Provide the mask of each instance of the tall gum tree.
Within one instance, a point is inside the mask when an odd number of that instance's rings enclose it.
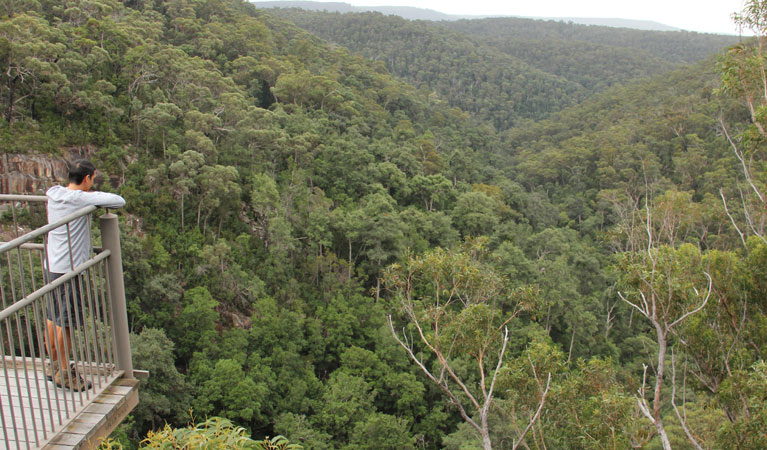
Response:
[[[767,155],[765,151],[767,139],[767,2],[760,0],[747,0],[741,13],[733,14],[734,22],[743,30],[749,30],[755,36],[730,48],[724,56],[720,58],[718,67],[721,75],[721,87],[719,93],[742,100],[747,108],[750,115],[751,123],[739,133],[727,124],[723,116],[719,119],[720,129],[728,142],[737,161],[742,177],[741,182],[720,189],[720,196],[732,224],[740,236],[743,246],[747,247],[746,240],[747,236],[754,235],[767,245],[767,181],[764,175],[767,171]]]
[[[673,208],[664,207],[662,202],[656,205],[652,203],[648,186],[643,209],[635,208],[622,225],[627,250],[618,255],[617,269],[620,273],[618,284],[618,296],[628,305],[646,319],[651,325],[657,347],[657,361],[652,366],[655,377],[650,401],[647,397],[648,366],[644,365],[643,381],[636,397],[641,412],[654,426],[665,450],[671,450],[671,444],[664,424],[661,410],[665,403],[663,389],[668,359],[668,351],[677,335],[677,330],[687,319],[703,310],[707,304],[712,291],[712,280],[701,264],[701,251],[689,243],[674,247],[679,226],[677,211]],[[672,393],[672,405],[682,427],[690,442],[697,448],[701,448],[678,410]],[[675,196],[675,192],[667,192],[664,197]]]
[[[509,340],[508,326],[521,312],[531,305],[530,297],[511,290],[507,280],[481,261],[485,239],[468,239],[461,249],[455,250],[434,249],[421,256],[409,256],[405,265],[392,264],[384,273],[384,286],[393,296],[393,301],[400,309],[404,325],[400,332],[395,329],[395,320],[390,314],[388,322],[393,337],[431,382],[439,388],[464,419],[478,434],[485,450],[492,450],[489,418],[494,402],[497,377],[504,364]],[[525,436],[540,416],[548,394],[551,378],[549,373],[546,381],[534,371],[540,393],[538,404],[526,425],[513,440],[512,448],[517,449],[524,441]]]
[[[764,316],[765,298],[763,262],[767,243],[767,3],[763,0],[746,0],[740,13],[733,14],[733,20],[742,30],[754,35],[729,48],[719,60],[718,68],[721,78],[721,86],[717,93],[739,100],[748,112],[749,123],[739,127],[736,122],[722,115],[719,119],[721,133],[730,146],[740,175],[739,180],[722,187],[719,192],[727,216],[740,238],[744,252],[742,269],[737,271],[746,281],[725,290],[717,311],[725,318],[723,332],[714,327],[718,340],[729,345],[722,345],[721,356],[714,361],[720,365],[719,370],[708,370],[710,379],[729,421],[720,429],[720,439],[739,448],[765,448],[767,437],[764,433],[767,407],[764,397],[765,378],[764,373]],[[715,282],[724,286],[732,284],[724,272],[715,278]]]

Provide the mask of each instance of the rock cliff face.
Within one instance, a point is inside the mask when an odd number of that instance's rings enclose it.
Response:
[[[66,159],[40,155],[2,154],[0,158],[0,194],[28,194],[41,195],[52,185],[63,182],[68,175]]]

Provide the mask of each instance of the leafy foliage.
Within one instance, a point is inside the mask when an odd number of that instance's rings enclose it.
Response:
[[[674,445],[687,445],[688,433],[709,447],[763,448],[762,361],[767,350],[766,256],[758,191],[765,185],[763,155],[760,39],[735,45],[716,63],[708,57],[734,39],[693,33],[653,33],[511,19],[435,24],[369,14],[338,15],[258,9],[240,0],[66,1],[6,2],[0,24],[0,146],[4,156],[34,150],[52,157],[90,156],[105,175],[105,187],[126,197],[122,241],[135,364],[155,374],[142,388],[142,403],[118,436],[132,449],[147,432],[167,443],[209,437],[209,445],[286,446],[283,440],[253,441],[247,435],[282,435],[309,448],[471,448],[480,444],[477,432],[457,406],[481,395],[482,373],[499,381],[486,414],[489,444],[495,447],[588,448],[662,445],[655,430],[637,408],[635,392],[659,376],[641,365],[659,361],[654,329],[619,298],[618,292],[635,300],[652,288],[670,292],[669,317],[689,312],[704,271],[711,276],[711,302],[674,328],[665,360],[674,370],[660,384],[665,395],[658,412]],[[428,343],[448,352],[452,371],[470,387],[450,402],[393,338],[384,318],[403,324],[418,319]],[[666,245],[654,253],[668,270],[648,287],[643,222]],[[546,373],[553,374],[545,407],[522,442],[514,442],[536,411]],[[402,295],[410,269],[413,316],[399,315]],[[186,427],[189,408],[202,415],[229,418]],[[761,24],[759,2],[752,2],[741,19]],[[439,358],[423,351],[421,361],[429,371],[440,367]],[[733,143],[752,162],[749,183]],[[721,199],[741,198],[744,210],[725,209]],[[517,311],[506,342],[500,326]],[[687,431],[677,419],[674,405],[687,415]],[[499,354],[505,342],[500,368],[485,357]],[[436,305],[445,292],[458,302]]]
[[[195,448],[207,450],[288,450],[304,448],[297,444],[292,444],[282,436],[277,436],[257,441],[250,438],[244,428],[235,426],[227,419],[213,417],[203,422],[183,428],[174,429],[167,425],[162,429],[148,434],[147,438],[142,441],[140,449],[176,449]],[[122,448],[117,442],[107,440],[99,448],[103,450],[114,450]]]

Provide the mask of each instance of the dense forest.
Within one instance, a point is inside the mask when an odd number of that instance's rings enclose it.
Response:
[[[699,34],[646,32],[531,21],[412,22],[375,13],[346,15],[284,10],[260,10],[241,0],[41,0],[5,2],[0,23],[0,148],[7,153],[37,153],[53,158],[86,155],[108,176],[101,189],[119,192],[128,202],[120,216],[134,366],[151,371],[137,409],[113,437],[121,448],[135,449],[147,433],[221,416],[256,438],[280,434],[308,449],[434,449],[767,448],[767,285],[765,133],[764,35],[747,41]],[[754,0],[737,20],[759,33],[767,11]]]
[[[287,9],[267,9],[270,13],[281,16],[316,35],[377,61],[384,61],[391,72],[412,84],[438,93],[451,104],[492,123],[501,130],[514,126],[521,119],[539,119],[619,83],[660,74],[682,65],[702,60],[738,41],[735,37],[681,32],[653,32],[514,18],[430,22],[405,20],[400,17],[369,13],[333,13]]]

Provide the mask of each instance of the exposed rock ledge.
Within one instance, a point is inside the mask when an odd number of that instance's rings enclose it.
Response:
[[[52,185],[63,182],[67,177],[67,164],[64,158],[30,154],[0,154],[0,194],[26,194],[41,195]]]

